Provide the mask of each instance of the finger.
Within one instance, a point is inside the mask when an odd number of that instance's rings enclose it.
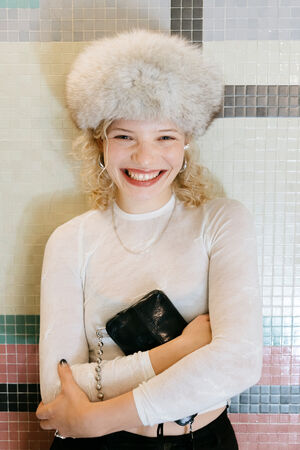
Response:
[[[40,428],[44,430],[55,430],[56,428],[56,426],[49,420],[41,420],[40,423]]]
[[[37,418],[43,420],[45,420],[49,418],[50,416],[50,412],[49,407],[41,402],[38,407],[36,413]]]
[[[72,372],[70,368],[70,367],[65,359],[63,359],[59,362],[58,367],[58,374],[60,378],[61,384],[62,389],[68,385],[72,382],[75,382]]]

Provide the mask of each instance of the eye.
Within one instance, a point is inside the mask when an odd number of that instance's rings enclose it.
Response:
[[[113,137],[116,139],[126,140],[131,139],[131,137],[126,135],[120,135]]]
[[[174,140],[174,138],[170,136],[169,136],[165,135],[167,136],[162,136],[161,139],[164,140]]]

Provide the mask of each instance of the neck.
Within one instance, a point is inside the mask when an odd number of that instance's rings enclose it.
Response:
[[[159,197],[159,199],[155,198],[136,200],[134,202],[122,197],[121,195],[117,195],[116,202],[120,209],[121,209],[127,213],[132,214],[140,214],[154,211],[164,206],[170,199],[172,195],[172,190],[164,195]]]

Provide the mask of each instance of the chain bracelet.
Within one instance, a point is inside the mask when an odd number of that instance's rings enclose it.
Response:
[[[97,397],[100,401],[103,401],[104,397],[104,395],[102,391],[102,382],[101,367],[103,351],[102,346],[103,348],[103,335],[102,331],[106,328],[104,327],[100,327],[96,329],[96,334],[98,342],[97,343],[98,348],[96,354],[97,352],[97,356],[96,363],[97,361],[96,370],[96,377],[95,375],[96,381],[96,388],[98,392]]]

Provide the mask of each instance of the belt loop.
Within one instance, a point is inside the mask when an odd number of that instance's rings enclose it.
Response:
[[[192,427],[194,420],[193,418],[189,423],[189,430],[190,438],[191,446],[191,450],[195,450],[194,444],[195,445],[193,432]]]
[[[165,424],[161,423],[159,425],[158,423],[157,430],[157,437],[159,441],[161,449],[164,450],[164,446],[163,431],[163,425]]]

